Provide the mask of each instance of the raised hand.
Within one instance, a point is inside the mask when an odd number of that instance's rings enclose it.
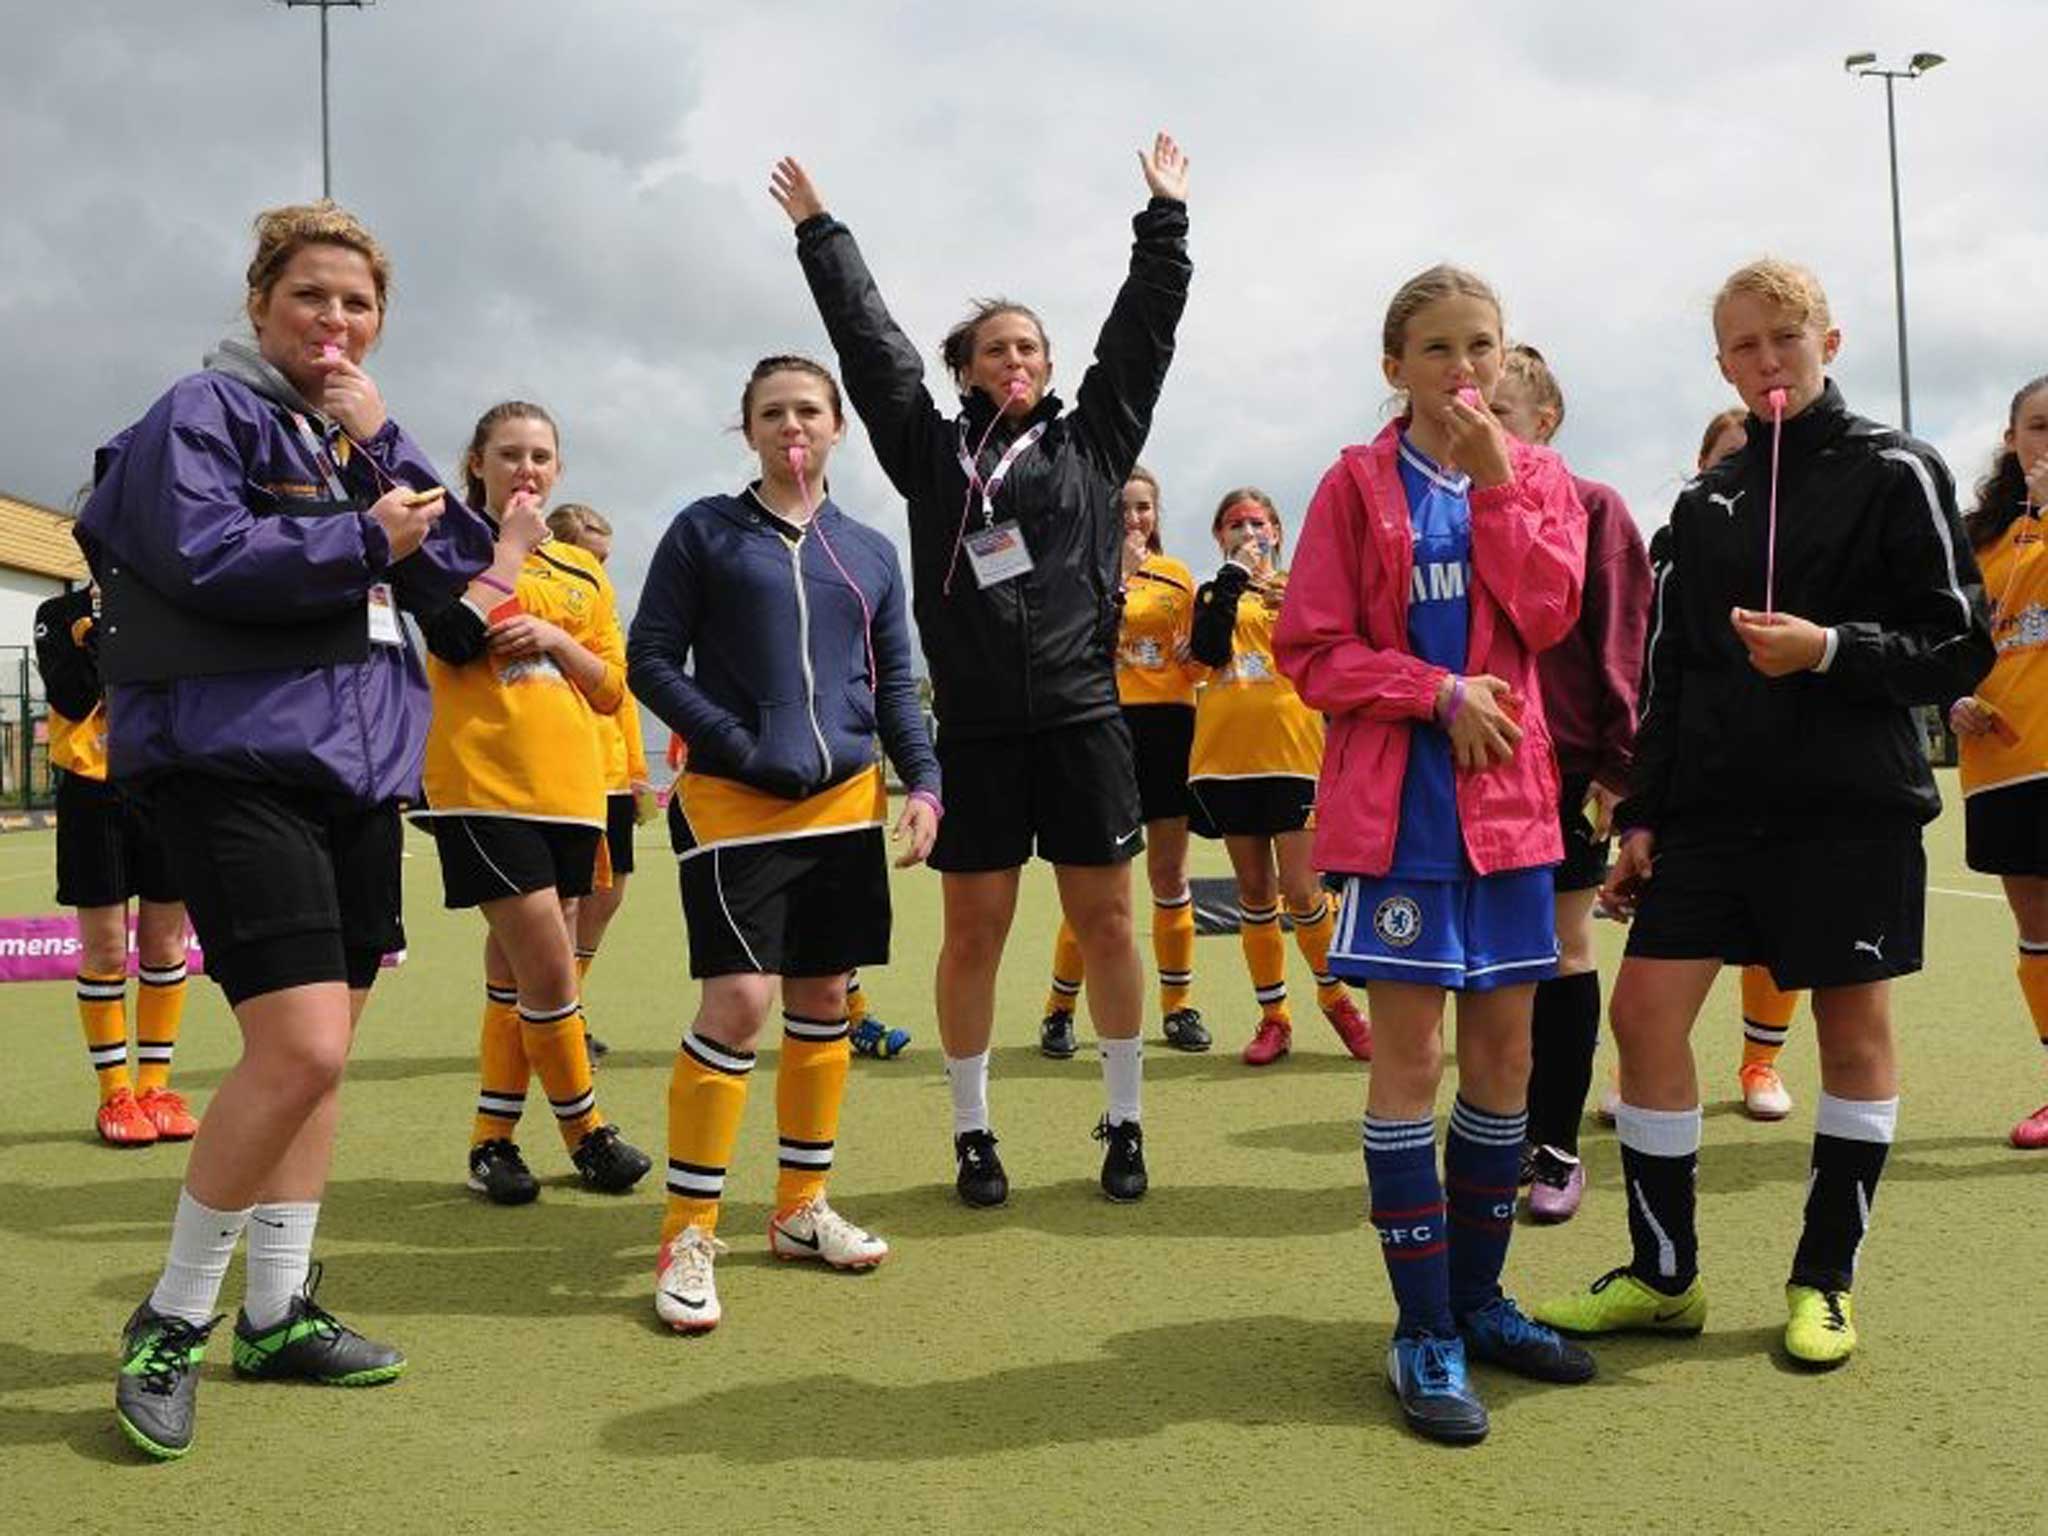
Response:
[[[1146,537],[1141,532],[1127,531],[1121,549],[1122,573],[1126,581],[1142,566],[1151,553]]]
[[[770,193],[796,226],[826,211],[817,188],[799,162],[792,157],[784,157],[776,163],[771,173]]]
[[[515,546],[525,555],[547,540],[549,533],[539,498],[529,491],[518,491],[511,496],[504,511],[500,527],[500,540]]]
[[[358,442],[374,437],[385,424],[387,413],[376,385],[369,375],[337,351],[333,357],[320,359],[314,365],[322,374],[321,398],[318,403],[321,412],[340,424]]]
[[[1470,476],[1475,486],[1483,488],[1509,484],[1514,478],[1505,430],[1483,402],[1475,407],[1454,396],[1445,403],[1443,421],[1448,441],[1447,456],[1452,464]]]
[[[1162,131],[1157,136],[1149,153],[1142,150],[1138,152],[1146,184],[1154,196],[1186,202],[1188,192],[1188,176],[1190,161],[1171,137]]]

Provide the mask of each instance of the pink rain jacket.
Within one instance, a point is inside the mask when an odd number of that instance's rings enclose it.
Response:
[[[1326,872],[1382,877],[1392,866],[1411,731],[1434,729],[1435,698],[1448,673],[1409,654],[1407,619],[1414,561],[1410,512],[1396,463],[1401,422],[1394,422],[1370,444],[1347,447],[1319,484],[1290,566],[1289,583],[1275,634],[1275,659],[1306,702],[1329,717],[1316,809],[1315,866]],[[1560,861],[1559,773],[1544,713],[1536,657],[1570,633],[1579,616],[1588,520],[1560,456],[1510,439],[1513,482],[1471,491],[1468,676],[1491,674],[1509,683],[1522,700],[1522,738],[1513,757],[1499,767],[1456,773],[1457,804],[1466,856],[1480,876]]]

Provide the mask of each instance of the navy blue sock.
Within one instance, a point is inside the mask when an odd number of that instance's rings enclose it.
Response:
[[[1455,1101],[1446,1142],[1445,1181],[1449,1211],[1449,1293],[1452,1312],[1460,1317],[1480,1309],[1502,1294],[1499,1282],[1511,1237],[1518,1182],[1518,1169],[1528,1121],[1526,1111],[1505,1116],[1478,1109],[1460,1096]]]
[[[1438,1172],[1433,1117],[1410,1120],[1384,1119],[1368,1114],[1364,1122],[1364,1145],[1372,1223],[1377,1230],[1399,1314],[1395,1333],[1403,1337],[1425,1332],[1448,1338],[1456,1332],[1449,1308],[1449,1277],[1444,1195]]]

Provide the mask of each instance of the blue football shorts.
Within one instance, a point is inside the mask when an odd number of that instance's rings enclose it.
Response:
[[[1481,991],[1547,979],[1555,973],[1558,956],[1553,873],[1548,865],[1490,876],[1435,880],[1399,876],[1345,878],[1340,918],[1328,957],[1329,970],[1346,981],[1398,981],[1465,991]]]

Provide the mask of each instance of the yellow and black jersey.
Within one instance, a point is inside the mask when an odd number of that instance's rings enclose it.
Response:
[[[677,781],[670,803],[671,840],[680,859],[687,860],[714,849],[774,842],[884,826],[887,814],[887,788],[880,764],[804,799],[790,800],[728,778],[685,771]]]
[[[1303,703],[1289,680],[1276,668],[1271,641],[1284,590],[1284,572],[1264,583],[1246,586],[1237,601],[1228,662],[1212,668],[1198,690],[1195,732],[1189,767],[1189,781],[1267,777],[1318,778],[1325,731],[1321,716]]]
[[[1116,659],[1119,700],[1124,706],[1171,705],[1193,706],[1197,680],[1205,669],[1189,660],[1187,646],[1194,606],[1195,582],[1185,564],[1161,554],[1151,554],[1126,583]]]
[[[52,766],[84,778],[105,782],[108,772],[107,713],[97,658],[96,605],[91,587],[81,587],[50,598],[38,605],[34,617],[35,654],[48,706],[48,755]]]
[[[587,697],[547,655],[505,661],[486,650],[455,663],[430,646],[429,672],[434,708],[427,744],[424,783],[428,815],[490,815],[604,826],[610,778],[598,717],[616,713],[625,699],[624,651],[613,590],[596,557],[573,545],[550,540],[531,552],[521,569],[514,595],[521,611],[556,625],[604,663],[604,677]]]
[[[2048,552],[2044,552],[2044,524],[2039,516],[2021,515],[1990,546],[1976,551],[1985,591],[1992,604],[1991,629],[1997,655],[1993,668],[1974,691],[1998,712],[2012,739],[1996,734],[1960,738],[1960,781],[1964,795],[2048,776]]]

